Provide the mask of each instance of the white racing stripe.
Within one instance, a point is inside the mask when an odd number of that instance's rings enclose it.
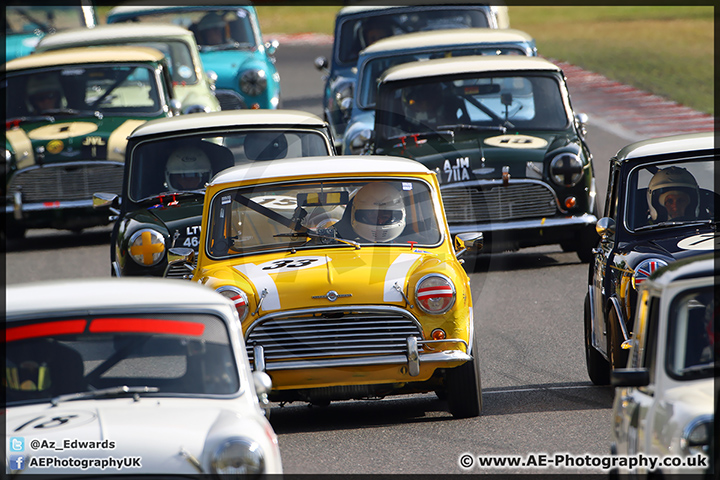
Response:
[[[411,268],[422,255],[417,254],[404,253],[399,255],[387,270],[385,279],[383,297],[383,301],[388,302],[401,302],[404,300],[401,294],[394,287],[396,282],[403,290],[405,286],[405,280],[408,272]]]
[[[245,276],[254,286],[260,296],[265,288],[268,293],[262,303],[262,309],[266,311],[271,310],[277,310],[281,309],[279,294],[274,281],[268,273],[259,266],[251,263],[234,266],[234,268]]]

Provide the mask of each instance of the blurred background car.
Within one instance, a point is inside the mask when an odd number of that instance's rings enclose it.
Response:
[[[643,455],[674,461],[659,465],[654,471],[641,464],[633,471],[622,467],[617,473],[656,476],[690,475],[696,478],[707,478],[701,475],[714,472],[712,444],[715,407],[719,392],[717,382],[720,353],[720,343],[715,335],[717,323],[718,297],[716,283],[720,270],[713,254],[705,254],[678,261],[657,271],[643,282],[639,290],[635,319],[627,368],[613,369],[610,382],[616,387],[612,411],[611,454],[620,456]],[[701,456],[707,457],[701,464]]]
[[[240,109],[279,109],[281,99],[280,78],[276,68],[274,54],[279,44],[277,41],[263,42],[255,8],[248,3],[239,6],[225,5],[220,7],[210,5],[188,6],[135,6],[125,5],[112,8],[107,15],[107,23],[132,22],[172,23],[186,28],[194,33],[200,49],[200,55],[205,71],[215,79],[215,93],[223,110]]]
[[[333,144],[328,125],[317,116],[305,112],[281,109],[233,111],[183,116],[145,124],[130,135],[125,167],[123,192],[119,194],[96,192],[96,207],[113,210],[115,219],[110,248],[111,276],[167,276],[171,278],[189,278],[190,270],[174,265],[167,271],[171,247],[184,247],[198,251],[205,185],[216,175],[232,166],[281,158],[296,158],[299,163],[304,157],[334,155]]]
[[[5,98],[6,140],[6,176],[2,194],[6,225],[5,238],[22,238],[27,228],[51,228],[78,231],[89,227],[109,224],[108,211],[93,210],[91,197],[95,191],[120,192],[127,137],[133,129],[149,120],[172,116],[179,113],[179,104],[173,97],[172,83],[166,60],[160,51],[151,48],[123,46],[69,49],[34,54],[12,60],[5,64],[6,73],[1,84]]]
[[[5,62],[32,53],[39,41],[44,35],[68,29],[83,27],[89,29],[95,27],[98,23],[95,9],[91,1],[81,0],[75,5],[46,5],[11,2],[5,6],[6,33],[5,38],[6,47]]]
[[[172,79],[175,97],[181,104],[181,114],[220,111],[220,105],[215,95],[213,82],[203,69],[194,35],[186,29],[175,25],[142,23],[138,25],[134,24],[123,24],[101,25],[90,30],[84,29],[75,29],[44,36],[34,51],[38,52],[70,48],[116,45],[147,46],[161,51],[167,59]]]
[[[675,261],[719,249],[714,211],[719,199],[714,179],[717,173],[718,151],[713,133],[698,133],[655,138],[634,143],[622,148],[610,161],[610,170],[603,217],[596,223],[600,241],[591,263],[588,275],[588,290],[585,301],[585,344],[588,375],[594,384],[609,384],[611,369],[626,367],[631,335],[634,329],[635,309],[639,286],[654,271]],[[682,215],[672,218],[679,208],[680,197],[685,198]]]
[[[469,231],[482,231],[485,236],[485,251],[500,252],[541,245],[560,244],[564,251],[575,251],[582,262],[589,262],[598,238],[595,228],[597,205],[592,157],[584,137],[584,127],[580,115],[573,112],[565,78],[559,67],[540,57],[501,55],[497,56],[463,56],[403,64],[388,69],[380,77],[376,104],[375,135],[371,150],[374,154],[405,156],[419,161],[438,173],[446,215],[452,235]]]
[[[188,476],[243,474],[251,478],[283,472],[276,435],[265,416],[266,396],[270,386],[267,374],[251,373],[236,309],[229,300],[201,286],[158,279],[93,279],[20,284],[8,287],[5,317],[5,359],[1,382],[5,407],[7,473],[61,474],[65,475],[122,473]],[[85,469],[79,460],[106,459],[110,455],[118,462],[110,466],[92,462]],[[62,447],[71,440],[97,446],[85,448]],[[61,448],[30,448],[34,440]],[[23,445],[11,445],[11,438],[23,437]],[[33,460],[48,460],[52,461],[33,465]],[[124,461],[138,458],[138,463]]]
[[[518,55],[537,56],[537,50],[534,39],[524,32],[512,29],[499,29],[476,28],[468,29],[437,30],[426,32],[418,32],[384,38],[361,51],[357,64],[357,87],[354,91],[350,117],[342,139],[341,152],[354,155],[367,153],[374,126],[375,107],[378,79],[385,70],[399,64],[431,59],[475,55]]]
[[[324,88],[323,93],[323,116],[331,126],[333,135],[337,142],[342,144],[351,111],[357,74],[357,62],[361,51],[376,41],[389,36],[421,31],[463,28],[509,28],[507,7],[484,4],[446,5],[416,5],[401,6],[355,5],[342,7],[336,16],[331,60],[321,56],[315,59],[315,67],[323,73]]]

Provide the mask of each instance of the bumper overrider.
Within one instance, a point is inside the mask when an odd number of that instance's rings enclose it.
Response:
[[[338,387],[331,396],[336,399],[349,386],[365,387],[348,394],[348,398],[367,396],[357,393],[362,391],[369,395],[381,390],[385,392],[402,390],[405,385],[432,380],[437,369],[454,368],[472,360],[466,340],[460,339],[426,340],[420,323],[416,317],[403,308],[391,306],[340,306],[318,309],[307,309],[270,313],[255,320],[246,328],[245,337],[249,357],[255,370],[268,372],[273,380],[273,392],[270,397],[288,399],[287,391],[300,390],[312,398],[312,389],[324,389]],[[430,391],[435,388],[419,388],[418,391]]]

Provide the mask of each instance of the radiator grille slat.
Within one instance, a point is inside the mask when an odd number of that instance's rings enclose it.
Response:
[[[123,176],[123,168],[122,164],[103,163],[93,164],[69,165],[47,165],[40,168],[32,168],[18,172],[11,180],[8,186],[9,193],[20,189],[24,203],[89,200],[95,192],[121,193]]]
[[[506,186],[496,185],[485,187],[475,187],[447,188],[442,190],[442,197],[449,224],[470,223],[486,221],[502,221],[525,218],[545,217],[555,215],[558,210],[553,192],[548,186],[532,183],[519,183]]]
[[[246,337],[248,356],[253,360],[253,345],[257,344],[263,347],[266,362],[294,359],[328,358],[367,355],[394,355],[407,353],[407,338],[413,336],[422,341],[422,333],[418,325],[410,318],[397,313],[348,311],[340,315],[334,313],[331,318],[316,316],[300,317],[296,316],[274,317],[255,326]]]

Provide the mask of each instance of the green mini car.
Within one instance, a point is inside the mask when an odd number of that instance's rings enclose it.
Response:
[[[74,29],[45,36],[36,47],[36,52],[80,47],[124,45],[151,47],[161,51],[168,61],[172,78],[175,97],[180,102],[182,114],[220,111],[220,104],[214,93],[214,82],[203,69],[195,37],[189,30],[177,25],[141,23],[143,24],[123,24],[103,25],[90,29]]]
[[[414,158],[437,172],[451,234],[480,231],[484,232],[486,249],[495,252],[543,245],[560,244],[564,251],[575,251],[583,262],[589,262],[598,239],[595,229],[597,207],[595,181],[591,155],[584,138],[586,116],[573,113],[563,71],[542,57],[504,56],[468,56],[409,63],[390,68],[379,79],[374,135],[369,153]]]
[[[6,223],[5,238],[21,238],[29,227],[79,230],[109,223],[109,210],[93,209],[92,194],[98,191],[119,193],[122,187],[123,167],[127,137],[135,128],[148,120],[172,116],[178,113],[177,101],[173,98],[172,81],[163,53],[151,48],[125,46],[69,49],[29,55],[5,63],[6,74],[1,84],[4,91],[6,110],[6,125],[5,182],[2,194]]]

